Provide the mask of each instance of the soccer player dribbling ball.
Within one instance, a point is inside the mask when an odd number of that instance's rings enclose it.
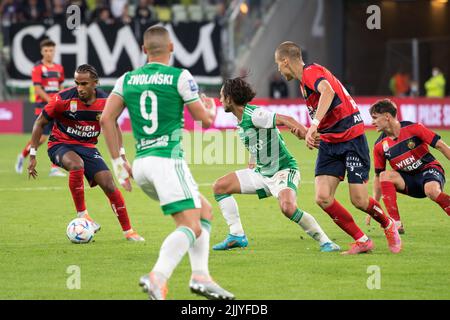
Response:
[[[98,75],[94,67],[86,64],[78,67],[75,72],[75,86],[61,91],[52,97],[36,120],[33,127],[30,152],[30,162],[28,168],[29,177],[37,178],[36,167],[37,163],[36,156],[39,140],[46,125],[51,121],[55,122],[48,143],[48,154],[51,161],[69,172],[69,187],[76,209],[78,218],[86,218],[92,222],[97,233],[101,226],[91,218],[86,208],[84,186],[84,176],[88,181],[91,187],[100,186],[109,200],[112,208],[120,223],[126,239],[132,241],[145,241],[132,229],[129,219],[128,214],[122,194],[116,186],[112,175],[99,152],[95,147],[100,133],[100,127],[99,120],[105,105],[107,94],[96,87],[98,82]],[[129,188],[129,181],[123,181],[124,187]],[[122,143],[121,134],[117,138]],[[122,154],[124,158],[124,148]]]
[[[164,214],[172,217],[176,225],[176,229],[166,237],[161,246],[158,259],[150,273],[141,277],[139,283],[148,294],[150,300],[165,300],[167,293],[167,283],[173,272],[187,252],[190,259],[192,271],[189,285],[192,292],[204,296],[209,299],[218,299],[229,300],[234,299],[234,295],[220,287],[209,274],[209,244],[212,214],[211,204],[201,195],[184,158],[182,147],[183,110],[185,103],[194,120],[202,122],[203,127],[208,127],[213,123],[216,111],[213,100],[199,96],[197,84],[189,71],[169,66],[173,45],[168,30],[161,26],[152,26],[145,31],[143,49],[147,57],[147,65],[126,73],[118,79],[112,93],[108,98],[101,120],[101,124],[117,176],[127,178],[129,174],[126,163],[119,157],[119,147],[115,138],[116,134],[115,122],[126,106],[129,112],[134,137],[136,141],[136,158],[133,163],[132,171],[134,180],[149,197],[158,201]]]
[[[337,78],[327,69],[317,64],[304,64],[300,47],[293,42],[287,41],[279,45],[275,52],[275,60],[279,71],[287,80],[298,79],[300,83],[300,87],[312,120],[305,137],[308,148],[312,149],[319,133],[321,138],[315,169],[315,182],[316,202],[333,220],[338,226],[355,240],[344,254],[357,254],[371,251],[374,247],[372,240],[356,225],[350,212],[341,205],[334,197],[335,191],[347,172],[351,202],[357,208],[367,213],[377,221],[383,229],[387,239],[390,252],[397,253],[401,251],[401,240],[393,219],[386,215],[377,201],[368,195],[367,185],[370,167],[370,158],[368,145],[364,132],[364,124],[356,104]]]
[[[407,121],[397,121],[397,108],[394,102],[388,99],[376,101],[369,110],[372,117],[372,121],[377,131],[382,133],[376,141],[373,152],[375,168],[374,193],[375,199],[380,199],[381,195],[389,215],[396,221],[396,225],[400,232],[404,232],[398,209],[396,191],[415,198],[428,198],[437,203],[450,217],[450,196],[444,192],[445,176],[444,169],[429,151],[428,146],[435,148],[441,152],[450,161],[450,148],[438,135],[421,124]],[[390,163],[392,170],[386,170],[386,160]]]
[[[296,161],[287,148],[277,126],[284,126],[299,133],[304,137],[307,129],[291,117],[278,114],[248,103],[254,98],[255,93],[249,84],[242,78],[226,79],[220,93],[220,100],[226,112],[230,112],[237,117],[240,138],[255,160],[256,168],[241,169],[230,173],[218,179],[213,186],[215,198],[218,202],[224,217],[230,229],[230,233],[224,241],[214,246],[213,250],[228,250],[233,248],[246,247],[248,242],[240,220],[238,206],[232,194],[257,194],[259,199],[272,196],[278,199],[280,208],[283,214],[292,221],[297,224],[310,236],[320,244],[320,251],[325,252],[339,251],[340,247],[330,240],[312,215],[297,207],[297,188],[300,178],[300,172]]]

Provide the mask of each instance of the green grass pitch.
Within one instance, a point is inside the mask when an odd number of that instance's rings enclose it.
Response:
[[[249,239],[249,247],[244,250],[221,252],[210,251],[210,271],[216,281],[235,294],[238,299],[450,299],[450,293],[450,219],[438,205],[427,199],[420,200],[398,195],[399,206],[406,233],[403,237],[404,250],[396,256],[389,252],[383,232],[376,225],[364,226],[364,214],[350,205],[347,183],[341,183],[336,196],[352,213],[359,226],[373,239],[376,247],[373,253],[356,256],[342,256],[337,253],[320,253],[316,242],[311,239],[297,226],[282,215],[274,198],[259,200],[253,195],[236,195],[243,224]],[[66,225],[74,216],[74,208],[68,188],[67,178],[48,178],[49,163],[45,146],[38,150],[38,180],[28,180],[25,174],[17,175],[14,171],[14,164],[17,154],[28,140],[30,135],[0,135],[0,202],[1,206],[0,221],[0,299],[147,299],[138,286],[138,278],[151,269],[157,258],[162,240],[175,228],[172,219],[163,215],[157,203],[147,198],[135,184],[132,194],[123,191],[133,227],[146,238],[146,243],[130,243],[124,240],[117,220],[110,208],[107,199],[99,188],[86,188],[86,201],[91,216],[102,225],[102,229],[95,237],[95,242],[85,245],[71,244],[65,236]],[[305,144],[284,131],[287,145],[299,163],[302,177],[298,197],[298,206],[313,214],[330,237],[346,250],[351,241],[314,202],[313,172],[316,152],[306,149]],[[229,172],[243,167],[242,165],[192,164],[190,168],[203,193],[213,205],[215,217],[211,237],[211,246],[224,238],[229,231],[213,197],[211,185],[215,179]],[[189,293],[190,264],[187,255],[176,270],[169,282],[168,299],[202,299]],[[66,283],[71,282],[70,268],[74,265],[80,268],[81,289],[69,289]],[[368,289],[367,283],[372,275],[370,265],[380,269],[380,289]],[[132,135],[124,134],[130,161],[134,156]],[[436,150],[432,151],[450,173],[450,163]],[[110,166],[110,160],[102,137],[98,146]],[[368,130],[367,134],[371,147],[378,134]],[[444,140],[450,144],[450,131],[440,131]]]

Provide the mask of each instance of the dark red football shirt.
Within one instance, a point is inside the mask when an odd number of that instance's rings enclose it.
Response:
[[[374,159],[375,171],[377,175],[386,169],[386,162],[388,160],[393,170],[397,171],[401,171],[414,174],[430,167],[433,167],[443,172],[443,169],[440,164],[429,151],[428,145],[434,147],[441,137],[421,124],[405,121],[400,121],[401,127],[399,136],[395,139],[388,137],[383,132],[375,143],[374,152]]]
[[[302,93],[305,99],[310,116],[313,119],[316,113],[321,93],[318,90],[319,83],[323,80],[327,80],[330,84],[335,93],[334,97],[328,110],[324,117],[321,121],[317,131],[321,134],[321,138],[324,142],[335,143],[348,141],[364,134],[364,124],[357,105],[338,79],[328,70],[324,67],[317,64],[310,64],[304,66],[300,87]]]
[[[55,63],[51,66],[47,66],[42,63],[42,61],[38,61],[35,65],[32,70],[32,81],[34,86],[41,86],[46,93],[50,95],[50,97],[59,92],[61,84],[64,82],[64,70],[63,66]],[[35,102],[40,103],[45,102],[39,95],[35,94]]]
[[[53,96],[50,102],[43,109],[42,114],[49,120],[55,120],[48,143],[48,149],[58,144],[74,144],[94,148],[96,144],[101,131],[99,120],[105,105],[108,94],[100,89],[96,89],[96,100],[90,105],[84,104],[78,97],[78,93],[76,87],[72,87],[64,90]]]

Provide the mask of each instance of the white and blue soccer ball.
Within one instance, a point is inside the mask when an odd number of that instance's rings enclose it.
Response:
[[[94,227],[90,221],[84,218],[76,218],[69,223],[67,227],[66,233],[69,240],[74,243],[89,243],[93,238],[95,233],[94,231]]]

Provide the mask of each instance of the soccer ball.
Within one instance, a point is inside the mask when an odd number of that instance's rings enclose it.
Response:
[[[86,243],[90,242],[93,238],[95,233],[94,232],[94,228],[91,222],[84,218],[76,218],[69,223],[67,227],[66,233],[69,240],[74,243]]]

